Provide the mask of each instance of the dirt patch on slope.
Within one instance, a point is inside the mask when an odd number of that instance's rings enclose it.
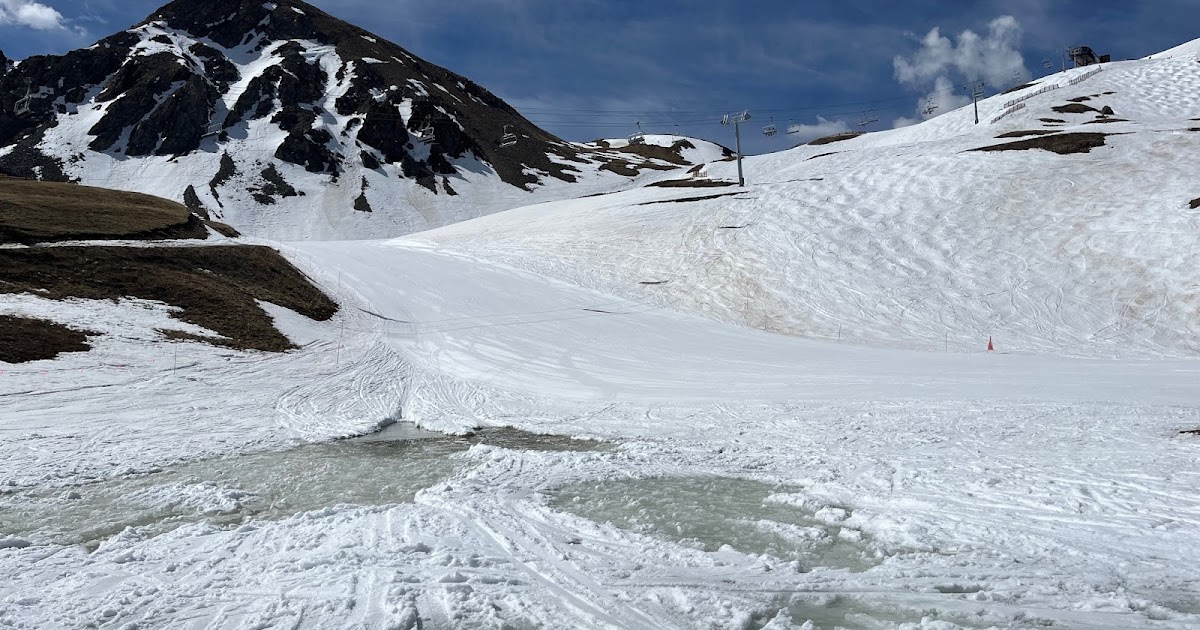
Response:
[[[678,199],[645,202],[637,204],[639,206],[645,206],[665,204],[670,204],[696,202],[717,199],[725,197],[734,196],[741,194],[740,192],[734,192],[732,193],[726,193]]]
[[[1099,110],[1081,103],[1071,103],[1066,105],[1052,107],[1053,112],[1067,114],[1082,114],[1092,112],[1098,113]]]
[[[0,363],[16,364],[40,360],[54,359],[61,353],[89,351],[90,346],[87,342],[89,333],[72,329],[49,321],[12,316],[0,315]]]
[[[808,144],[812,146],[819,146],[852,139],[864,135],[863,132],[845,132],[816,139],[809,142]]]
[[[1001,93],[1003,94],[1007,94],[1015,92],[1029,88],[1034,86],[1034,83],[1025,83],[1027,84],[1018,85],[1008,89]]]
[[[69,184],[0,177],[0,242],[28,244],[72,240],[107,240],[122,239],[145,240],[181,239],[205,239],[209,235],[201,219],[183,205],[148,195]]]
[[[991,152],[1040,149],[1064,155],[1089,152],[1094,148],[1104,146],[1108,134],[1096,133],[1065,133],[1046,136],[1041,136],[1015,142],[975,149],[972,151]]]
[[[1056,130],[1024,130],[1020,131],[1015,131],[1009,132],[996,136],[998,139],[1017,138],[1058,133]]]
[[[646,185],[649,187],[674,188],[712,188],[737,186],[737,182],[732,182],[717,180],[693,179],[674,179],[655,182]]]
[[[1192,200],[1189,204],[1190,208],[1193,209],[1200,209],[1200,198],[1199,198]]]
[[[317,321],[328,320],[337,310],[337,305],[310,283],[308,279],[273,249],[259,246],[215,246],[155,248],[125,247],[61,247],[0,250],[0,293],[31,293],[50,299],[117,299],[131,297],[163,302],[184,309],[173,317],[221,334],[225,339],[197,339],[225,347],[278,352],[293,349],[293,344],[276,329],[271,318],[255,301],[259,300],[283,306]]]

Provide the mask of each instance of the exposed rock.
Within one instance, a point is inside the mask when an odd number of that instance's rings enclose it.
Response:
[[[276,197],[297,197],[300,193],[284,179],[273,164],[266,167],[260,174],[263,182],[260,187],[248,189],[256,201],[263,205],[272,205],[276,203]]]
[[[190,185],[185,189],[183,197],[184,199],[184,205],[192,212],[206,221],[211,219],[210,213],[199,197],[194,187]]]

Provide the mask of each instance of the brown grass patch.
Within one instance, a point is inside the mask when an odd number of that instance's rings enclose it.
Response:
[[[686,179],[677,180],[677,179],[654,182],[647,185],[649,187],[676,188],[709,188],[737,186],[737,182],[730,182],[718,180]]]
[[[809,161],[812,160],[819,158],[824,157],[835,155],[840,152],[830,152],[828,153],[824,153],[812,156],[813,157],[808,158]]]
[[[1040,118],[1039,121],[1048,124],[1060,124],[1065,123],[1065,120],[1060,119],[1048,118]]]
[[[180,204],[148,195],[69,184],[0,177],[0,241],[26,244],[72,240],[104,240],[125,239],[148,240],[177,239],[205,239],[208,234],[201,220]]]
[[[1071,103],[1066,105],[1052,107],[1053,112],[1067,114],[1082,114],[1092,112],[1100,112],[1097,109],[1080,103]]]
[[[1083,124],[1102,124],[1107,123],[1128,122],[1127,119],[1114,118],[1108,117],[1100,117],[1093,120],[1084,122]]]
[[[1092,149],[1105,145],[1105,139],[1108,134],[1096,133],[1063,133],[1054,135],[1042,136],[1005,144],[979,148],[973,151],[991,152],[1039,149],[1064,155],[1068,154],[1087,153]]]
[[[91,346],[87,343],[89,333],[72,329],[53,322],[37,319],[0,315],[0,362],[12,364],[53,359],[62,353],[89,351]]]
[[[806,144],[813,146],[819,146],[833,143],[852,139],[865,134],[862,132],[845,132],[816,139],[809,142]]]
[[[48,298],[117,299],[131,297],[163,302],[183,309],[173,317],[221,334],[227,339],[205,341],[230,348],[282,352],[294,348],[290,341],[274,327],[271,317],[256,304],[255,299],[283,306],[315,320],[326,321],[337,311],[337,305],[309,282],[307,278],[273,249],[259,246],[214,246],[177,248],[105,247],[60,247],[0,250],[0,293],[32,293]]]
[[[1056,130],[1026,130],[1022,131],[1014,131],[998,135],[997,139],[1013,138],[1017,138],[1058,133]]]
[[[204,224],[213,230],[227,238],[237,238],[242,235],[234,228],[224,223],[210,220],[205,220]]]
[[[600,166],[600,170],[604,170],[628,177],[636,177],[640,172],[636,169],[628,162],[623,160],[616,160],[607,162]]]
[[[686,140],[677,140],[671,147],[667,147],[653,144],[633,144],[613,150],[636,155],[649,159],[656,159],[681,166],[691,164],[681,156],[684,149],[694,149],[695,145]]]
[[[1080,103],[1090,101],[1092,97],[1086,96],[1082,96],[1076,98],[1068,99],[1069,102],[1076,103]]]
[[[1190,201],[1189,205],[1191,209],[1200,209],[1200,198],[1198,198],[1191,201]]]
[[[1194,429],[1190,430],[1181,430],[1179,434],[1186,435],[1200,435],[1200,429]]]
[[[1034,83],[1025,83],[1027,84],[1018,85],[1002,92],[1002,94],[1007,94],[1015,92],[1026,89],[1035,85]]]

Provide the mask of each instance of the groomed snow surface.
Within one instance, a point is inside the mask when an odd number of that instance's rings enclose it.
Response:
[[[1186,202],[1199,195],[1186,159],[1200,142],[1185,120],[1200,116],[1200,65],[1193,53],[1111,65],[1085,82],[1027,100],[1027,109],[977,129],[961,110],[914,127],[748,160],[748,189],[643,189],[523,208],[399,240],[289,243],[282,251],[343,305],[334,321],[318,324],[269,306],[301,351],[272,356],[153,341],[155,328],[172,328],[167,307],[141,302],[51,302],[32,296],[0,297],[0,313],[36,315],[102,332],[90,352],[0,370],[0,625],[21,628],[1189,628],[1200,624],[1200,439],[1179,432],[1200,427],[1200,362],[1196,361],[1197,226]],[[1089,154],[967,153],[1003,132],[1031,128],[1065,98],[1111,92],[1100,100],[1128,121],[1079,128],[1120,133]],[[377,431],[397,421],[452,434],[499,426],[592,440],[478,439],[393,447],[330,440]],[[1008,95],[980,103],[984,113],[999,112]],[[710,164],[716,178],[734,166]],[[1000,353],[983,352],[990,335]]]

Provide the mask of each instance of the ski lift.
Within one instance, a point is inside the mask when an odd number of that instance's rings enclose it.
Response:
[[[637,132],[630,136],[628,140],[630,145],[645,145],[645,135],[642,131],[640,126],[640,122],[637,122]]]
[[[16,101],[14,108],[14,114],[18,116],[23,116],[31,113],[32,96],[30,79],[26,79],[26,92],[24,96]]]
[[[1052,69],[1053,67],[1053,62],[1048,58],[1047,58],[1043,60],[1043,66],[1048,70]]]
[[[778,135],[778,130],[776,126],[773,121],[773,117],[772,115],[770,124],[762,128],[762,132],[765,136],[772,137]]]
[[[939,104],[935,102],[932,98],[928,98],[926,102],[924,107],[922,110],[922,114],[926,116],[932,116],[937,109],[939,108]]]
[[[790,135],[800,133],[802,130],[802,126],[789,120],[789,125],[788,125],[786,133]]]
[[[512,125],[504,125],[503,134],[499,143],[499,148],[507,148],[516,145],[518,140],[516,134],[512,132]]]
[[[863,115],[858,124],[859,127],[866,127],[874,123],[880,121],[878,117],[875,113],[873,109],[869,111],[864,111]]]
[[[224,131],[223,124],[214,122],[207,126],[203,135],[201,136],[204,138],[211,138],[220,135]]]
[[[435,133],[430,119],[427,116],[422,123],[420,128],[414,132],[414,136],[421,142],[425,144],[431,144],[435,138]]]

